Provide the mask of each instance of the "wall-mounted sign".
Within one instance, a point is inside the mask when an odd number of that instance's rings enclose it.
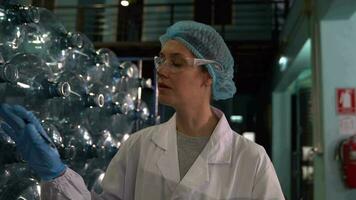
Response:
[[[349,135],[356,134],[356,116],[346,115],[348,116],[339,116],[339,132],[340,134]]]
[[[337,113],[340,115],[345,115],[356,114],[356,89],[354,88],[338,88],[336,89],[337,99],[336,97]]]

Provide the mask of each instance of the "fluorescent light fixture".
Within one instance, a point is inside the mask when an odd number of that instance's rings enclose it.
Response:
[[[285,56],[281,56],[279,60],[280,71],[284,71],[287,67],[288,62],[288,58]]]
[[[127,0],[122,0],[121,3],[121,5],[126,7],[129,6],[129,1]]]
[[[244,137],[254,142],[255,142],[255,132],[245,132],[242,134],[243,136]]]
[[[230,121],[236,123],[241,123],[243,121],[243,117],[240,115],[231,115],[230,117]]]

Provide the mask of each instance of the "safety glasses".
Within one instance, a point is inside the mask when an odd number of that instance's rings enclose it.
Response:
[[[174,73],[176,73],[193,66],[195,67],[198,66],[209,64],[216,68],[217,70],[221,71],[222,69],[222,65],[216,61],[212,60],[193,58],[180,58],[169,60],[163,57],[157,56],[155,56],[154,59],[155,66],[157,71],[161,69],[164,65],[165,66],[171,71]]]

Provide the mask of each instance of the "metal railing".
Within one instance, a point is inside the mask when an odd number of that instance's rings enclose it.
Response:
[[[68,6],[63,6],[59,5],[54,7],[54,11],[63,22],[68,29],[83,32],[93,41],[102,41],[106,42],[115,41],[156,41],[159,35],[163,33],[167,27],[177,21],[184,20],[194,20],[194,3],[167,3],[163,4],[153,3],[148,4],[133,4],[127,7],[124,7],[118,4],[101,4]],[[232,23],[215,25],[211,23],[226,40],[243,40],[243,34],[253,37],[253,32],[260,32],[266,34],[270,34],[267,38],[273,39],[273,37],[278,37],[278,34],[282,28],[285,19],[289,9],[289,0],[276,0],[272,1],[260,0],[236,0],[232,2]]]

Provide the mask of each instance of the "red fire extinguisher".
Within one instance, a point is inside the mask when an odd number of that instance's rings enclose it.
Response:
[[[341,143],[340,150],[340,155],[342,162],[344,173],[344,180],[346,185],[351,188],[356,188],[356,135],[353,136],[345,140]]]

